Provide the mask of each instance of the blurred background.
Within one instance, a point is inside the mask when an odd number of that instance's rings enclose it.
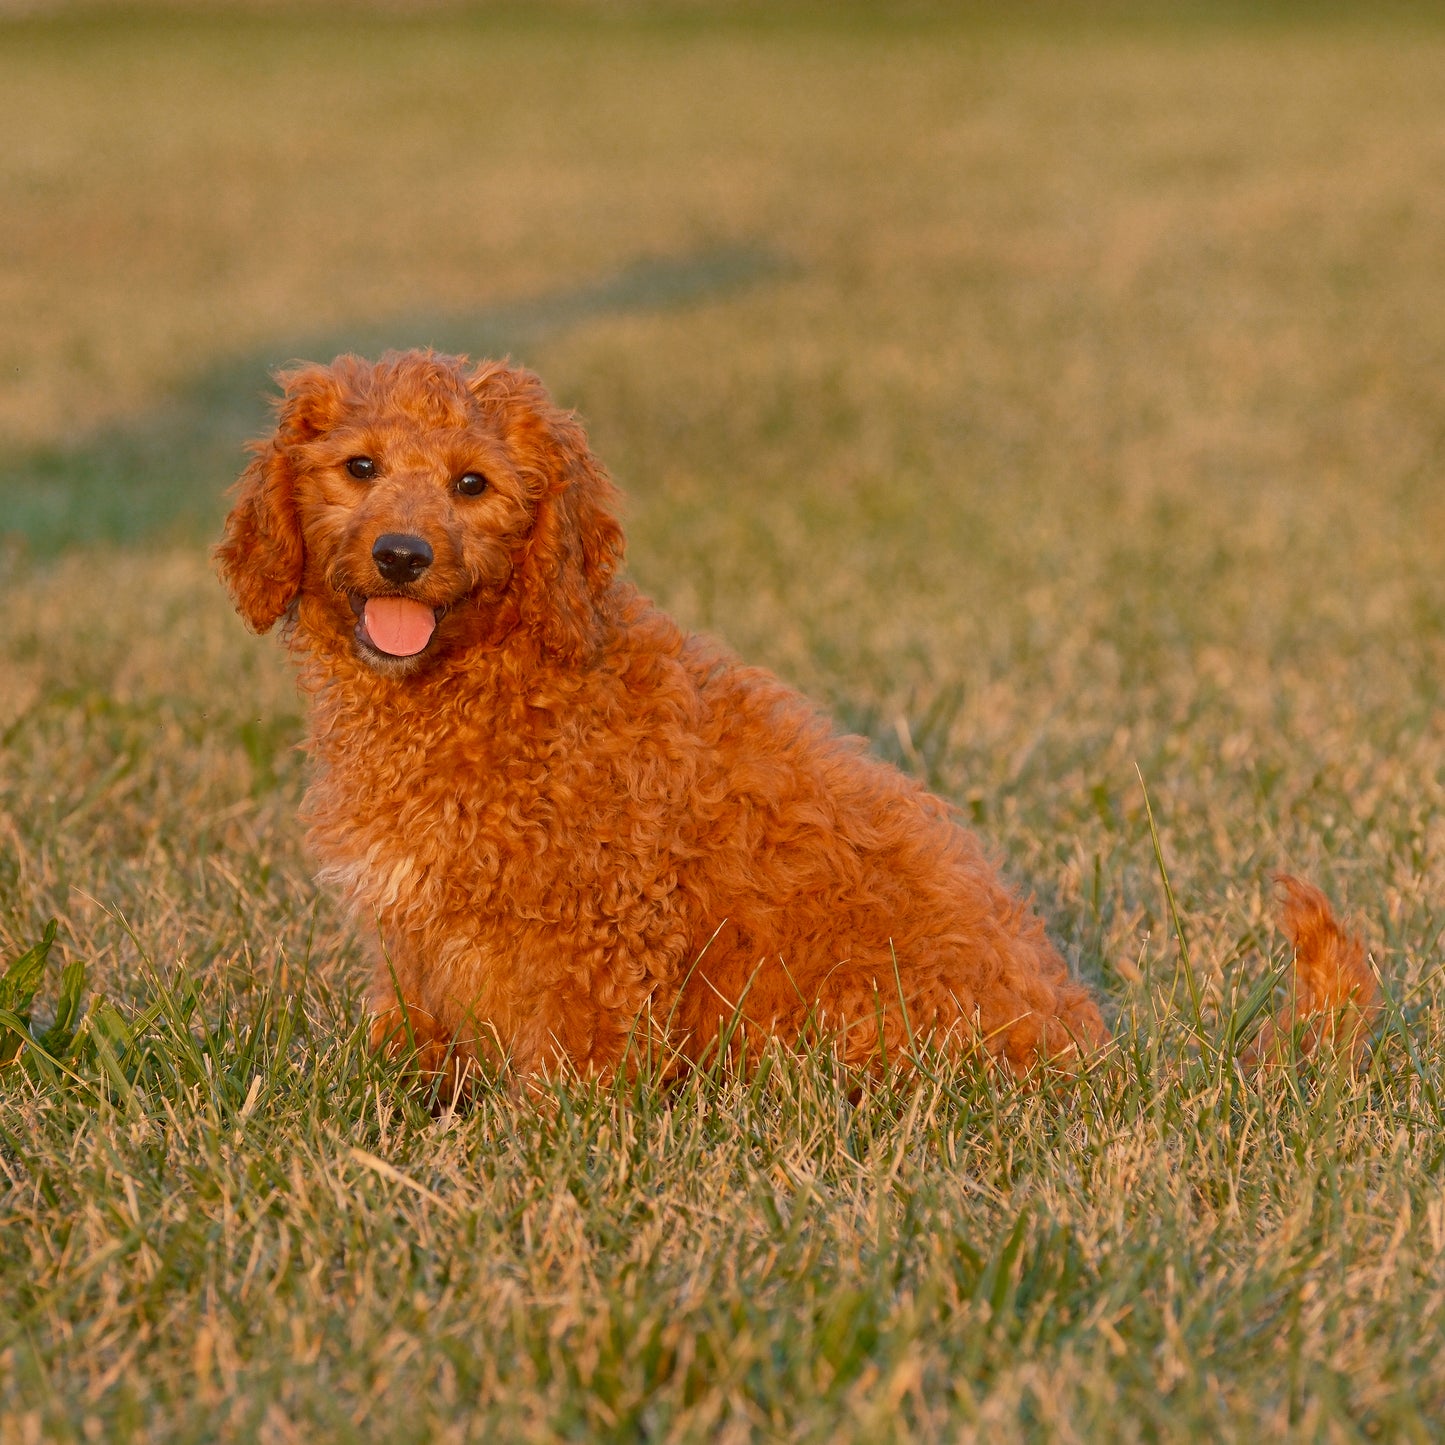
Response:
[[[1380,920],[1375,942],[1431,936],[1440,845],[1442,624],[1445,620],[1445,33],[1437,7],[1226,4],[642,3],[63,5],[0,6],[0,562],[7,620],[0,670],[3,801],[11,819],[0,930],[18,940],[53,911],[85,935],[81,894],[152,919],[193,960],[234,948],[158,859],[265,854],[310,897],[295,821],[300,713],[280,647],[244,635],[206,561],[246,440],[265,429],[269,372],[292,359],[423,344],[524,362],[582,417],[627,495],[632,575],[666,606],[788,677],[962,807],[1043,899],[1076,960],[1097,974],[1137,954],[1159,902],[1136,767],[1155,791],[1186,896],[1207,901],[1226,961],[1257,924],[1273,866],[1313,868]]]

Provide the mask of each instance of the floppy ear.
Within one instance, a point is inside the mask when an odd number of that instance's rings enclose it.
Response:
[[[255,445],[255,455],[236,485],[234,505],[227,519],[222,541],[213,552],[221,578],[230,592],[236,608],[252,631],[266,633],[291,605],[299,591],[302,575],[303,549],[294,496],[294,478],[283,447],[273,440]]]
[[[471,376],[471,387],[482,402],[501,400],[513,413],[511,433],[538,488],[533,526],[517,562],[517,600],[520,622],[535,634],[545,651],[564,662],[581,663],[594,656],[601,642],[599,606],[622,561],[625,539],[616,515],[619,493],[590,448],[582,427],[573,414],[554,408],[539,380],[532,373],[486,363]]]
[[[535,522],[521,567],[519,602],[522,623],[533,628],[548,651],[565,661],[582,662],[592,656],[601,642],[598,602],[609,587],[623,556],[623,534],[614,512],[618,494],[608,476],[590,452],[580,426],[569,417],[557,416],[552,426],[552,463],[547,489],[539,499]]]
[[[335,384],[329,369],[313,366],[277,375],[285,390],[274,437],[251,445],[253,458],[233,489],[234,502],[214,557],[221,577],[243,619],[257,633],[266,633],[289,608],[300,591],[304,557],[301,527],[295,499],[295,474],[288,444],[312,438],[325,428],[327,399],[335,396]]]

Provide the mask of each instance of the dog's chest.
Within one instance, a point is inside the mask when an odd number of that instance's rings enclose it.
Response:
[[[564,739],[545,739],[540,747],[504,746],[482,737],[411,738],[409,746],[358,738],[340,750],[334,733],[314,747],[317,768],[303,808],[321,881],[342,893],[355,909],[411,927],[418,920],[445,914],[564,923],[582,913],[627,911],[633,901],[618,896],[620,880],[638,879],[653,893],[669,874],[681,809],[661,795],[639,808],[635,774],[592,749],[568,747]]]

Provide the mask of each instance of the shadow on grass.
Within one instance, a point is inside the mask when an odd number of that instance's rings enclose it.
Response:
[[[263,349],[225,359],[164,405],[66,446],[47,447],[0,463],[0,543],[41,559],[74,546],[100,542],[127,544],[160,537],[192,537],[219,525],[224,492],[241,468],[243,441],[266,430],[266,376],[294,358],[321,360],[349,351],[371,356],[391,348],[422,346],[474,355],[524,354],[544,339],[602,316],[678,309],[782,276],[789,268],[779,256],[760,247],[733,247],[638,261],[604,279],[476,313],[392,317],[329,331],[283,338]]]

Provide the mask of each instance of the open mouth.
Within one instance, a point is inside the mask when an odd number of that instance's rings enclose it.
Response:
[[[403,658],[418,656],[427,647],[446,608],[432,606],[412,598],[396,595],[366,597],[353,592],[349,597],[351,608],[358,618],[355,635],[362,645],[384,656]]]

